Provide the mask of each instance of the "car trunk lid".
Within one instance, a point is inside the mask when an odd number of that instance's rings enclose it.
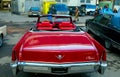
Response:
[[[96,49],[92,43],[89,39],[89,38],[86,37],[85,34],[81,34],[75,33],[76,34],[70,33],[51,33],[53,34],[47,33],[49,34],[41,34],[37,35],[35,34],[26,39],[26,41],[24,43],[22,50],[22,56],[21,61],[39,62],[60,63],[78,62],[81,62],[98,61],[98,53]]]

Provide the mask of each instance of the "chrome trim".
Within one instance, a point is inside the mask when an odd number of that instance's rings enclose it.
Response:
[[[18,65],[27,66],[38,66],[51,67],[66,67],[77,66],[81,66],[94,65],[100,65],[100,62],[94,63],[96,62],[86,63],[68,63],[60,64],[46,63],[39,63],[25,62],[18,62]]]
[[[10,64],[11,67],[14,75],[16,75],[16,70],[18,70],[18,69],[23,71],[26,72],[42,73],[53,74],[61,74],[59,75],[64,74],[70,74],[74,73],[89,72],[98,71],[99,70],[101,74],[103,74],[107,66],[107,63],[105,62],[92,62],[88,63],[90,62],[80,63],[66,63],[62,64],[48,63],[42,63],[28,62],[14,62]],[[53,73],[51,72],[51,68],[68,68],[68,72],[66,73]],[[44,69],[41,69],[42,68]]]
[[[107,62],[103,62],[105,61],[101,62],[101,64],[99,68],[99,72],[100,74],[104,74],[105,71],[107,66]]]
[[[10,63],[10,68],[11,66],[13,74],[15,77],[17,70],[17,68],[18,64],[16,62],[12,63],[14,62]]]

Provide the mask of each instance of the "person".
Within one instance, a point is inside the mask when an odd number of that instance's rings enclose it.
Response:
[[[78,16],[79,10],[77,6],[76,5],[75,14],[75,20],[79,20]]]
[[[117,9],[115,7],[113,10],[114,13],[117,13]]]
[[[9,12],[11,10],[11,6],[9,2],[8,6]]]

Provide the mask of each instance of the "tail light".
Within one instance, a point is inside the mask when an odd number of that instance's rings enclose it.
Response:
[[[15,51],[12,51],[12,61],[15,61],[16,59],[16,55]]]

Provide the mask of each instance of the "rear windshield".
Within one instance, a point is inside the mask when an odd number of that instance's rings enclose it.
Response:
[[[65,11],[69,9],[68,8],[65,4],[57,4],[56,6],[55,4],[56,10],[61,10]]]
[[[86,5],[86,8],[90,8],[95,9],[97,7],[94,5]]]
[[[39,7],[31,7],[30,10],[33,11],[39,11],[40,10]]]

